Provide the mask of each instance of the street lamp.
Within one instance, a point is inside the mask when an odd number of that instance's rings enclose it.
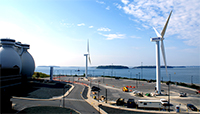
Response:
[[[63,88],[63,109],[65,106],[65,98],[64,93],[65,95],[65,89],[67,85],[66,84]]]

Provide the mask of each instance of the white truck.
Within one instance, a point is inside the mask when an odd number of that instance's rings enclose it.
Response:
[[[161,108],[164,106],[162,105],[160,100],[138,100],[137,102],[138,108]]]

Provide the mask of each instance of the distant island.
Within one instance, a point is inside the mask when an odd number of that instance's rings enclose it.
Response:
[[[126,66],[116,65],[108,65],[104,66],[99,66],[95,68],[97,69],[128,69],[130,68]]]
[[[156,68],[156,66],[136,66],[138,67],[133,67],[133,69],[142,68]],[[187,68],[184,66],[167,66],[167,68]],[[165,68],[165,66],[161,66],[160,68]]]
[[[36,66],[39,67],[61,67],[59,66]]]

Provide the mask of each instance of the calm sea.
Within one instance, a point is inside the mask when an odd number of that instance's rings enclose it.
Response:
[[[134,69],[98,69],[90,67],[88,69],[88,74],[91,76],[100,76],[104,75],[109,76],[114,76],[131,78],[150,79],[156,80],[156,69],[152,68]],[[161,80],[166,81],[168,81],[171,77],[171,81],[190,83],[200,84],[200,67],[187,67],[185,68],[168,68],[168,72],[169,76],[167,78],[166,73],[166,72],[164,68],[161,68]],[[83,75],[85,72],[85,68],[83,67],[54,67],[54,75],[60,75],[58,74],[65,75],[75,75],[75,74],[79,75]],[[38,72],[42,72],[48,74],[50,74],[50,67],[36,67],[35,71]]]

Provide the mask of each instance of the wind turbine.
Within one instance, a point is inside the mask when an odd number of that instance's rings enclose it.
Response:
[[[165,52],[163,40],[164,40],[164,35],[166,31],[169,20],[172,13],[172,11],[171,11],[166,22],[164,27],[160,35],[157,30],[153,27],[153,28],[156,33],[157,37],[153,38],[150,39],[151,42],[156,42],[156,86],[158,94],[162,93],[161,92],[160,76],[160,56],[159,41],[161,41],[161,47],[160,47],[161,49],[164,62],[166,71],[166,75],[168,76],[167,70],[167,66],[166,61]]]
[[[88,75],[87,71],[88,73],[88,59],[91,65],[91,62],[89,50],[89,41],[88,39],[87,46],[87,54],[84,54],[85,57],[86,55],[86,61],[85,74],[85,78],[87,78],[87,73]]]

